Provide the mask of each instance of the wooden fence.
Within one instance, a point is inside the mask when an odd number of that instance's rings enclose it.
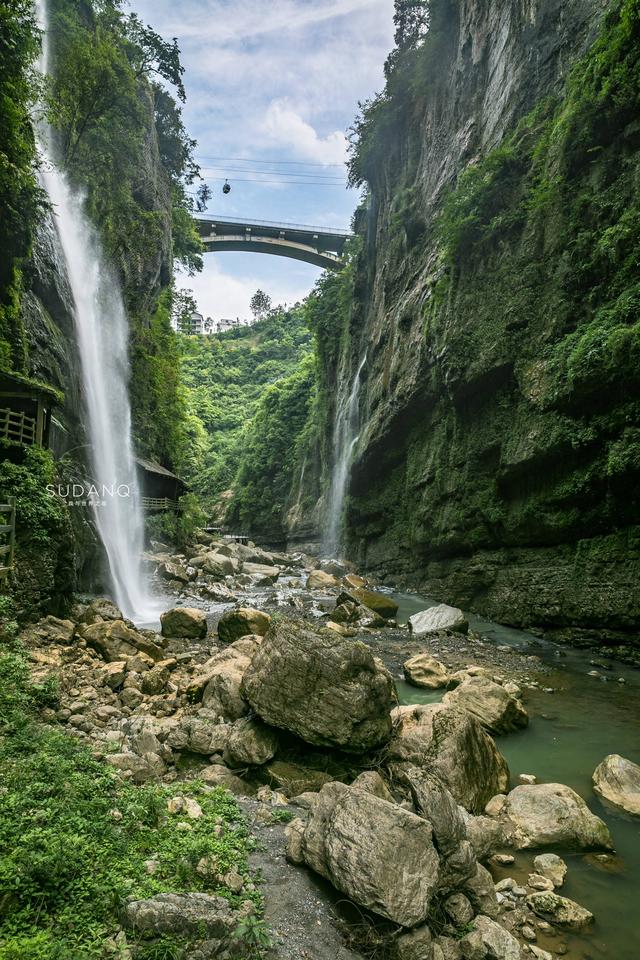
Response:
[[[180,508],[179,502],[168,498],[156,498],[142,497],[141,502],[143,509],[150,512],[153,511],[168,511],[179,512]]]
[[[0,438],[17,443],[31,445],[35,443],[36,437],[36,419],[29,416],[23,411],[19,412],[7,407],[0,408]]]
[[[15,541],[15,498],[8,498],[9,502],[6,504],[0,504],[0,581],[11,571],[13,565]],[[2,540],[6,540],[3,544]]]

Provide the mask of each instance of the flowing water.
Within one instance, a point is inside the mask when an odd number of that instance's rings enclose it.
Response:
[[[104,258],[97,233],[84,212],[84,194],[70,184],[57,162],[51,130],[43,120],[36,125],[39,148],[42,157],[41,179],[52,205],[74,303],[74,320],[82,373],[93,486],[84,498],[91,502],[97,529],[105,548],[116,601],[126,615],[134,619],[149,619],[154,612],[142,572],[143,523],[131,434],[131,419],[128,389],[128,324],[118,280]],[[44,33],[40,69],[46,76],[49,66],[46,0],[37,0],[37,13]]]
[[[640,924],[636,915],[640,898],[640,821],[604,806],[592,792],[591,773],[605,756],[614,752],[640,764],[640,671],[598,654],[596,660],[614,667],[598,677],[590,677],[592,653],[544,642],[530,634],[469,615],[470,627],[489,640],[538,656],[551,673],[545,674],[543,686],[555,690],[551,695],[542,689],[527,689],[525,699],[531,722],[525,730],[498,738],[499,748],[508,761],[514,783],[520,773],[534,773],[540,781],[566,783],[584,797],[592,811],[608,824],[618,856],[614,863],[600,864],[593,856],[561,852],[570,868],[561,892],[594,912],[597,921],[585,935],[551,939],[539,945],[552,952],[559,939],[567,939],[570,960],[635,960],[640,956]],[[412,594],[393,594],[400,606],[399,619],[403,623],[414,613],[435,603]],[[401,702],[438,702],[443,691],[421,691],[400,681],[397,685]],[[525,880],[530,871],[534,853],[519,854],[515,865],[496,873],[496,877],[512,876]],[[621,676],[627,683],[617,683]]]
[[[359,439],[358,430],[359,423],[358,406],[362,372],[366,363],[367,357],[365,353],[354,378],[349,395],[339,396],[334,433],[333,468],[329,497],[326,535],[323,547],[325,553],[329,556],[337,552],[340,546],[342,519],[344,504],[353,452]]]

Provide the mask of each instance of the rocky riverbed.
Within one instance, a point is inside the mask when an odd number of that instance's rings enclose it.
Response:
[[[275,943],[267,955],[284,959],[376,956],[407,960],[486,960],[588,956],[593,913],[563,893],[568,858],[587,854],[602,866],[616,863],[610,830],[577,792],[561,782],[536,782],[535,769],[511,780],[501,746],[527,729],[529,695],[562,696],[557,672],[537,654],[486,638],[461,611],[438,604],[411,616],[408,626],[398,622],[398,601],[340,562],[272,552],[202,534],[187,557],[156,543],[144,559],[167,606],[159,625],[134,625],[107,599],[79,603],[68,621],[48,617],[22,632],[36,681],[54,675],[60,680],[60,707],[43,711],[45,721],[62,724],[135,784],[155,780],[175,785],[177,807],[190,780],[231,790],[239,799],[259,842],[252,860],[264,879],[265,913]],[[215,898],[202,894],[194,921],[194,903],[171,904],[169,932],[183,933],[197,922],[208,926],[207,947],[195,946],[193,956],[222,956],[230,921]],[[640,768],[612,751],[593,774],[596,793],[628,815],[637,814]],[[129,905],[135,916],[168,915],[165,904]]]

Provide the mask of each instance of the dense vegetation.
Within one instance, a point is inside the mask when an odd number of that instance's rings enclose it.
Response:
[[[40,205],[40,195],[35,174],[35,145],[29,114],[35,95],[32,67],[39,49],[39,38],[30,0],[15,0],[9,3],[0,1],[0,211],[0,370],[25,371],[26,347],[20,313],[20,300],[23,287],[22,266],[29,253]]]
[[[289,310],[275,309],[264,319],[252,325],[215,336],[181,336],[182,374],[186,389],[190,423],[192,456],[186,464],[185,472],[195,491],[210,503],[223,491],[231,487],[244,456],[245,446],[244,428],[254,415],[261,399],[271,385],[295,372],[311,347],[311,339],[303,307],[295,307]]]

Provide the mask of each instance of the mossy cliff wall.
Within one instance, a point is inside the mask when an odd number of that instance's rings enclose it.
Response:
[[[360,329],[349,338],[348,374],[367,350],[360,414],[361,427],[346,517],[347,552],[364,567],[410,582],[438,598],[473,608],[501,621],[607,640],[634,635],[640,621],[639,387],[640,225],[640,130],[637,76],[640,59],[640,5],[636,0],[608,6],[586,0],[500,3],[495,0],[433,1],[430,37],[398,60],[384,96],[367,109],[359,126],[352,175],[370,185],[356,285]]]

